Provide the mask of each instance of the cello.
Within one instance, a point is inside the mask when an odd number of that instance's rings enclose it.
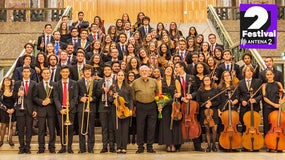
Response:
[[[222,124],[224,125],[224,129],[221,133],[219,138],[219,142],[222,147],[231,151],[233,150],[231,149],[236,149],[240,147],[241,143],[241,137],[238,131],[237,130],[236,126],[239,121],[239,114],[235,111],[232,110],[232,107],[230,102],[228,104],[228,110],[223,112],[221,116]],[[228,101],[232,101],[231,100],[232,95],[230,88],[228,91]]]
[[[284,150],[285,148],[285,128],[284,130],[285,124],[285,112],[282,112],[281,108],[281,104],[278,109],[278,112],[277,110],[270,113],[268,117],[269,123],[271,124],[271,128],[270,129],[267,133],[265,137],[265,144],[267,147],[267,148],[275,150]],[[281,101],[282,99],[283,91],[281,88],[279,91],[279,97]]]
[[[253,151],[254,150],[258,150],[262,148],[264,144],[264,141],[262,133],[260,133],[258,128],[261,121],[261,115],[255,111],[253,109],[253,105],[251,102],[250,107],[250,111],[246,112],[243,117],[243,120],[246,127],[246,131],[243,133],[242,140],[242,146],[246,149]],[[249,91],[250,93],[250,97],[249,99],[253,98],[254,95],[253,90],[251,87]],[[255,92],[257,93],[259,89]],[[261,85],[260,89],[262,87]]]
[[[187,140],[192,139],[198,138],[201,134],[201,127],[200,123],[197,119],[197,115],[199,114],[199,106],[198,102],[191,100],[190,99],[187,103],[183,102],[182,105],[183,120],[182,121],[182,135],[183,139]],[[189,82],[188,87],[187,94],[190,94],[190,89],[192,85],[192,78],[189,78]]]

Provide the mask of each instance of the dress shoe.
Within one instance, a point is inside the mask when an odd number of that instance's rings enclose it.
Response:
[[[3,141],[0,141],[0,147],[4,146],[3,145]]]
[[[14,144],[12,140],[11,140],[8,142],[11,147],[15,145]]]
[[[215,144],[212,144],[212,150],[213,152],[217,152],[217,149]]]
[[[86,152],[86,150],[79,150],[78,154],[81,154]]]
[[[39,154],[44,153],[44,150],[40,150],[36,153]]]
[[[50,149],[49,152],[52,153],[56,153],[54,149]]]
[[[73,154],[74,153],[72,149],[68,149],[68,153]]]
[[[150,153],[156,153],[156,151],[152,149],[148,149],[147,152]]]
[[[206,150],[206,152],[211,152],[211,147],[209,145]]]
[[[30,149],[26,149],[26,153],[25,151],[26,154],[31,154],[31,153]]]
[[[136,152],[136,154],[139,154],[144,152],[144,150],[140,149],[139,148]]]
[[[100,152],[100,153],[104,153],[108,152],[107,148],[103,148]]]
[[[24,154],[25,152],[25,150],[24,149],[20,149],[18,153],[19,154]]]
[[[65,153],[66,152],[66,148],[62,148],[58,151],[59,155],[61,153]]]
[[[88,150],[88,153],[94,153],[94,152],[93,148],[92,150]]]
[[[116,153],[115,149],[114,148],[110,148],[109,152],[112,153]]]
[[[240,151],[245,152],[249,152],[249,150],[245,148],[241,148],[243,149]]]
[[[277,153],[282,153],[284,151],[280,150],[277,150]]]

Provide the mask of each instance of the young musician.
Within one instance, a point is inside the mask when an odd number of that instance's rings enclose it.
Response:
[[[125,154],[127,152],[128,136],[130,117],[123,117],[121,118],[117,116],[119,115],[123,115],[121,109],[123,109],[123,113],[126,113],[129,111],[130,113],[131,114],[127,116],[131,116],[133,104],[130,86],[127,84],[127,80],[125,79],[125,75],[123,71],[122,70],[118,72],[117,77],[117,81],[110,87],[113,92],[114,103],[117,110],[116,113],[116,122],[115,127],[116,135],[117,153],[123,153]],[[123,97],[125,103],[124,104],[120,104]],[[122,105],[126,108],[120,108],[120,105]],[[124,110],[128,111],[124,112]]]
[[[115,153],[114,142],[115,144],[115,136],[114,132],[115,132],[114,128],[115,120],[115,108],[112,103],[111,98],[113,94],[110,90],[111,85],[113,84],[113,80],[112,75],[111,77],[112,71],[111,66],[107,65],[105,65],[103,69],[104,76],[102,80],[99,81],[96,90],[96,96],[100,98],[99,101],[99,109],[98,109],[102,130],[102,139],[103,147],[100,153],[104,153],[108,152],[108,148],[107,147],[109,143],[109,150],[111,153]]]
[[[172,102],[175,102],[177,98],[181,97],[181,85],[177,79],[174,79],[174,70],[171,66],[167,66],[164,73],[165,77],[161,80],[162,85],[160,85],[162,88],[162,93],[166,93],[170,95],[171,96],[173,101],[171,101],[162,108],[162,110],[160,107],[159,111],[162,112],[162,118],[160,122],[159,129],[159,144],[165,144],[166,146],[166,151],[169,152],[173,152],[177,151],[183,142],[183,140],[181,130],[181,119],[179,120],[174,120],[171,118],[172,112],[174,112],[172,109]],[[180,104],[180,99],[176,102]],[[170,130],[170,125],[172,122],[172,127]]]
[[[86,135],[87,133],[88,141],[87,143],[88,153],[94,153],[94,149],[95,137],[94,133],[95,121],[95,115],[96,109],[95,111],[96,93],[96,81],[92,79],[91,74],[92,76],[92,66],[87,64],[85,64],[83,68],[83,72],[84,78],[81,79],[77,82],[78,86],[78,100],[79,102],[77,110],[78,114],[79,134],[79,149],[80,149],[78,153],[85,153],[86,151]],[[88,124],[88,128],[86,128],[87,126]]]
[[[275,76],[274,71],[269,69],[270,70],[266,70],[265,74],[267,82],[262,86],[263,104],[263,123],[264,127],[263,131],[265,136],[270,129],[270,126],[268,117],[270,113],[276,110],[278,110],[282,103],[283,104],[285,101],[285,96],[281,97],[280,96],[280,91],[284,92],[283,87],[283,86],[281,82],[275,80]],[[267,149],[267,152],[271,152],[272,151],[271,149]],[[278,150],[278,152],[282,152],[282,150]]]
[[[15,110],[14,105],[16,101],[15,97],[13,97],[13,83],[11,78],[5,77],[2,82],[2,87],[0,91],[0,117],[1,129],[0,134],[1,138],[0,143],[0,147],[3,145],[4,137],[6,133],[6,129],[8,126],[8,142],[10,146],[14,146],[14,144],[12,140],[13,129],[13,125],[16,120],[15,114]]]
[[[59,124],[60,130],[60,134],[61,146],[62,146],[58,153],[65,153],[66,151],[66,145],[68,148],[68,153],[74,153],[72,149],[73,133],[73,129],[74,115],[76,111],[76,106],[78,98],[78,91],[76,81],[69,79],[70,71],[68,66],[62,66],[60,72],[61,77],[63,78],[54,84],[53,97],[54,101],[57,111],[57,116]],[[71,123],[68,124],[68,119]]]
[[[28,153],[26,154],[31,154],[30,147],[31,140],[32,136],[33,120],[37,115],[37,108],[34,104],[32,100],[33,98],[33,93],[35,90],[36,86],[36,82],[31,80],[30,78],[31,72],[30,67],[23,67],[22,73],[23,79],[15,82],[14,91],[13,90],[14,96],[18,98],[18,105],[16,108],[16,115],[18,130],[18,136],[20,145],[18,154]],[[26,138],[25,140],[25,136],[26,134]]]
[[[204,76],[202,80],[202,83],[198,91],[197,96],[197,100],[200,105],[201,109],[201,122],[205,124],[206,130],[206,137],[208,145],[206,152],[210,152],[211,150],[217,153],[217,149],[215,144],[216,140],[217,132],[217,125],[219,122],[217,110],[220,102],[219,100],[219,96],[211,100],[208,99],[212,98],[218,94],[218,90],[213,88],[212,89],[212,85],[211,78],[208,76]],[[208,115],[211,113],[206,111],[208,110],[206,109],[210,109],[213,111],[212,115]],[[211,133],[211,129],[212,131],[212,136]],[[211,141],[212,142],[212,146],[211,143]],[[211,140],[212,137],[212,141]]]
[[[47,68],[43,68],[42,72],[42,76],[43,80],[39,83],[38,84],[34,93],[33,98],[34,101],[38,107],[38,137],[39,149],[37,153],[44,153],[45,149],[45,141],[46,123],[47,121],[48,127],[49,139],[49,143],[48,148],[50,153],[55,153],[55,143],[56,139],[55,132],[56,112],[56,110],[53,99],[52,94],[53,89],[54,89],[50,83],[50,78],[51,74],[49,69]]]

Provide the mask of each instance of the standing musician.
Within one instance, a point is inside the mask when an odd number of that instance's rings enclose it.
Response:
[[[95,121],[95,114],[96,108],[95,110],[96,94],[96,81],[92,79],[91,74],[92,76],[92,71],[93,67],[91,65],[85,64],[83,68],[83,72],[84,78],[81,79],[77,82],[78,86],[78,95],[79,93],[78,100],[79,102],[77,110],[78,114],[79,134],[79,147],[80,149],[78,153],[85,153],[86,151],[86,135],[88,136],[88,140],[87,145],[88,149],[88,153],[94,153],[94,149],[95,137],[94,133]]]
[[[230,101],[228,100],[228,96],[226,92],[220,96],[220,105],[218,109],[218,116],[221,117],[223,111],[228,110],[228,103],[231,103],[232,110],[237,111],[238,107],[238,95],[237,90],[234,86],[233,84],[231,75],[229,71],[224,71],[221,76],[220,82],[218,86],[218,88],[220,92],[224,90],[229,89],[232,91],[233,91]],[[223,131],[224,125],[225,124],[220,123],[218,126],[218,135]],[[219,149],[223,151],[228,151],[220,146],[219,145]],[[231,150],[234,151],[239,151],[237,150]]]
[[[14,96],[18,98],[18,105],[16,108],[16,115],[18,130],[18,136],[20,145],[18,154],[28,153],[26,154],[31,154],[30,147],[31,140],[32,136],[33,120],[37,115],[37,108],[34,104],[32,100],[33,98],[33,93],[35,90],[36,86],[36,82],[31,80],[30,79],[31,72],[30,67],[23,67],[22,73],[23,79],[15,82],[14,91],[13,90]],[[24,140],[25,133],[26,135],[26,141]]]
[[[78,91],[76,81],[69,79],[70,71],[68,66],[62,66],[60,72],[61,77],[63,78],[54,84],[53,97],[54,101],[57,111],[57,116],[60,128],[60,132],[61,148],[58,152],[59,153],[65,153],[66,151],[66,146],[68,146],[68,153],[74,153],[72,149],[73,133],[73,127],[72,123],[74,122],[74,115],[76,111],[76,106],[78,98]],[[67,134],[66,136],[64,135]]]
[[[282,82],[275,81],[275,76],[274,71],[269,69],[270,70],[266,70],[265,74],[267,82],[262,86],[263,104],[263,123],[264,127],[263,132],[264,130],[264,135],[266,135],[270,128],[269,120],[268,117],[270,113],[276,110],[278,110],[282,103],[283,104],[285,101],[285,95],[281,100],[279,96],[280,89],[283,93],[283,87],[281,83]],[[267,152],[271,152],[272,151],[271,149],[267,149]],[[282,152],[281,150],[278,152]]]
[[[110,87],[113,92],[114,103],[117,110],[116,111],[116,125],[115,123],[116,128],[115,131],[116,135],[117,153],[121,153],[125,154],[127,152],[128,136],[129,126],[130,122],[130,118],[132,111],[133,103],[130,86],[127,84],[127,80],[125,77],[124,71],[119,71],[117,75],[117,81]],[[117,116],[122,116],[122,119],[121,117]]]
[[[244,126],[243,118],[244,114],[248,111],[250,111],[250,105],[253,104],[253,107],[254,111],[259,112],[260,110],[260,103],[259,103],[262,98],[261,90],[260,87],[262,84],[261,80],[259,79],[253,78],[254,72],[254,68],[251,66],[245,66],[243,69],[242,73],[245,78],[240,81],[238,86],[237,91],[239,93],[238,97],[240,105],[240,114],[239,112],[240,117],[240,121],[242,125],[242,131],[243,133],[246,129],[245,124]],[[250,97],[250,92],[249,92],[251,88],[253,89],[253,93],[255,93],[256,94],[252,97]],[[259,90],[259,91],[256,90],[260,89]]]
[[[175,70],[178,74],[177,78],[179,81],[181,85],[181,92],[182,96],[181,101],[185,103],[186,103],[190,100],[192,100],[196,98],[197,88],[198,88],[196,84],[198,83],[193,82],[191,87],[192,88],[188,89],[189,86],[190,79],[195,80],[195,76],[188,74],[187,75],[185,71],[186,67],[184,62],[179,62],[175,64]],[[194,146],[194,150],[197,151],[203,151],[203,149],[201,147],[201,141],[200,136],[199,138],[193,139]],[[190,93],[187,93],[188,90],[189,90],[190,90]],[[183,114],[185,114],[184,112]],[[186,134],[188,134],[187,132]]]
[[[96,94],[99,99],[99,107],[98,111],[102,129],[102,139],[103,147],[100,153],[104,153],[108,152],[108,148],[107,147],[109,143],[109,150],[111,153],[115,153],[114,142],[115,144],[115,108],[112,103],[112,98],[113,93],[110,89],[110,88],[113,83],[113,78],[111,77],[112,71],[111,66],[107,65],[105,65],[103,69],[104,77],[98,83],[96,91]]]
[[[137,109],[136,111],[137,119],[137,141],[138,149],[136,152],[137,154],[145,152],[144,151],[144,131],[146,125],[147,127],[147,152],[150,153],[155,153],[157,152],[153,149],[153,145],[155,136],[155,130],[157,119],[157,106],[155,102],[155,96],[158,92],[158,89],[156,81],[152,78],[149,77],[150,73],[150,69],[148,66],[144,65],[140,67],[140,75],[141,77],[135,80],[134,81],[132,85],[132,91],[133,99]]]
[[[46,121],[47,121],[49,132],[49,143],[48,148],[50,153],[55,153],[55,142],[56,140],[55,131],[56,111],[52,95],[52,92],[53,88],[50,83],[50,78],[51,74],[49,69],[47,68],[43,68],[42,73],[43,81],[39,82],[34,93],[33,98],[34,101],[38,107],[38,137],[39,149],[37,153],[44,153],[45,149],[45,139],[46,125]]]
[[[3,78],[2,84],[3,84],[1,89],[0,92],[0,117],[1,129],[0,134],[1,138],[0,143],[0,147],[3,145],[4,137],[6,133],[6,129],[8,126],[8,142],[10,146],[14,146],[14,144],[12,140],[13,129],[13,125],[16,120],[15,114],[15,110],[14,105],[16,101],[15,97],[13,97],[13,83],[11,78],[7,77],[5,78]]]
[[[257,65],[253,65],[252,62],[252,58],[253,58],[251,54],[249,53],[244,53],[242,57],[242,59],[244,63],[244,65],[240,67],[240,71],[243,72],[244,67],[249,66],[253,68],[254,68],[254,72],[252,77],[254,78],[258,78],[259,74],[259,66]],[[243,79],[244,77],[246,75],[243,75]]]
[[[162,108],[159,108],[160,112],[162,112],[162,118],[160,122],[159,129],[159,144],[165,144],[166,146],[166,151],[169,152],[173,152],[177,151],[183,142],[181,126],[181,119],[179,120],[175,120],[171,117],[173,112],[179,112],[181,113],[180,109],[180,101],[177,101],[178,98],[181,97],[181,85],[178,80],[174,78],[174,70],[171,66],[166,67],[164,74],[165,76],[161,81],[162,85],[162,93],[165,93],[170,94],[171,98],[172,96],[173,101],[171,101]],[[172,106],[174,105],[175,107],[179,107],[178,110],[174,111]],[[176,102],[179,103],[179,104],[176,104]],[[180,113],[175,113],[178,114]]]
[[[274,81],[281,82],[282,85],[284,85],[284,81],[283,79],[282,72],[281,72],[274,68],[274,62],[272,57],[266,57],[265,60],[265,64],[267,68],[261,72],[259,74],[259,79],[261,79],[263,83],[266,83],[267,82],[266,73],[267,70],[272,70],[274,74]]]
[[[217,130],[217,125],[219,122],[217,110],[220,103],[219,99],[219,95],[217,98],[216,95],[218,95],[218,90],[213,88],[211,80],[212,81],[210,76],[205,76],[202,80],[202,82],[197,94],[197,98],[196,98],[201,108],[201,122],[205,124],[206,130],[206,137],[208,145],[206,152],[211,152],[211,150],[215,152],[217,152],[216,144]],[[213,98],[215,99],[210,100],[208,99]],[[210,133],[212,128],[212,135]],[[212,140],[211,141],[211,136],[212,136]],[[212,146],[211,144],[212,141]]]

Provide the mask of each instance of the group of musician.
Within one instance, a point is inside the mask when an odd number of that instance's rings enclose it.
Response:
[[[145,149],[149,153],[154,153],[153,144],[165,145],[166,152],[174,152],[179,151],[183,143],[193,142],[195,151],[209,152],[226,151],[259,151],[264,145],[264,137],[268,135],[270,140],[271,126],[276,125],[278,129],[276,147],[270,147],[265,138],[265,145],[268,151],[275,151],[282,152],[285,133],[282,123],[281,105],[285,102],[282,73],[273,67],[274,63],[271,57],[265,57],[266,69],[260,72],[258,65],[252,64],[252,56],[249,52],[243,54],[242,59],[244,63],[241,67],[235,63],[232,52],[216,42],[216,34],[208,34],[208,43],[202,34],[197,34],[195,27],[189,27],[189,34],[186,39],[178,29],[176,23],[172,22],[169,31],[165,29],[163,23],[157,23],[157,30],[150,27],[150,18],[139,12],[137,23],[132,26],[126,13],[113,26],[112,24],[106,33],[100,17],[96,16],[92,24],[84,20],[84,12],[78,12],[78,20],[68,26],[68,17],[64,16],[59,30],[53,32],[50,24],[45,25],[44,32],[38,39],[37,47],[40,52],[34,57],[34,45],[28,42],[25,46],[26,54],[19,58],[12,78],[7,77],[3,78],[0,96],[0,108],[1,132],[0,147],[5,141],[6,130],[8,127],[8,145],[14,146],[12,139],[14,122],[16,122],[16,129],[19,141],[19,154],[31,154],[31,141],[33,133],[33,124],[37,119],[38,133],[38,153],[44,153],[46,149],[45,140],[46,133],[48,133],[48,149],[50,153],[55,153],[56,134],[60,136],[61,147],[57,153],[73,153],[72,145],[74,134],[78,132],[79,140],[79,153],[94,153],[95,137],[95,119],[99,117],[102,130],[102,148],[100,153],[127,153],[127,144],[136,142],[138,146],[136,153],[143,153]],[[170,101],[159,107],[155,97],[169,95]],[[278,124],[273,124],[270,114],[278,111]],[[259,133],[260,113],[262,113],[263,121],[263,133]],[[203,132],[207,145],[204,150],[201,146]],[[256,142],[262,142],[258,148]],[[158,117],[159,112],[162,116]]]

